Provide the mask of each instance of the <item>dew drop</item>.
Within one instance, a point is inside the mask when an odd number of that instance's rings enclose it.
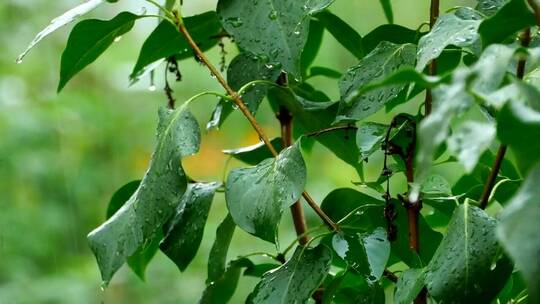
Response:
[[[119,42],[122,38],[122,36],[117,36],[116,38],[115,36],[114,42]]]

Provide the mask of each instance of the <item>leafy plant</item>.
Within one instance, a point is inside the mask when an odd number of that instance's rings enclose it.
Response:
[[[379,1],[388,22],[367,33],[359,33],[331,11],[332,0],[293,1],[281,0],[219,0],[216,10],[189,17],[182,16],[182,1],[168,0],[163,3],[147,0],[159,10],[157,15],[122,12],[110,20],[82,20],[72,30],[61,60],[59,91],[142,18],[157,18],[160,22],[145,41],[129,79],[135,82],[162,66],[180,81],[179,60],[197,60],[208,69],[225,92],[202,92],[178,106],[166,78],[165,91],[168,107],[160,108],[156,147],[144,178],[121,187],[111,200],[106,221],[88,235],[89,244],[96,257],[105,287],[125,262],[143,279],[145,267],[160,249],[184,272],[197,252],[215,191],[224,192],[229,213],[219,227],[209,258],[207,286],[200,303],[222,303],[230,300],[242,275],[261,277],[247,303],[302,303],[312,298],[317,303],[384,303],[393,294],[394,303],[425,303],[429,299],[438,303],[540,303],[540,242],[536,221],[540,216],[540,141],[540,92],[536,80],[540,64],[539,34],[540,8],[534,0],[478,0],[476,7],[459,7],[439,14],[439,0],[431,0],[429,23],[415,30],[395,25],[391,0]],[[219,100],[206,127],[219,127],[232,111],[241,111],[261,140],[259,145],[223,151],[250,166],[230,171],[225,181],[209,183],[194,181],[182,167],[181,158],[198,152],[201,137],[199,124],[189,110],[189,104],[204,95],[215,95]],[[318,205],[305,190],[307,168],[302,156],[314,139],[356,170],[360,182],[333,191]],[[275,253],[266,253],[272,262],[257,265],[248,254],[227,262],[227,253],[236,227],[277,246]],[[327,30],[359,62],[345,72],[312,65]],[[98,6],[118,1],[89,0],[52,21],[16,61],[20,61],[44,37]],[[227,80],[203,52],[228,39],[240,50],[227,69]],[[273,108],[281,128],[281,138],[269,139],[255,117],[265,97]],[[298,239],[285,249],[280,249],[277,228],[286,209],[290,209]],[[340,98],[334,101],[309,83],[316,75],[338,83]],[[380,178],[373,180],[365,179],[362,166],[378,154],[382,154]],[[322,225],[308,230],[303,214],[302,197],[321,219]],[[462,175],[455,183],[448,182],[438,169],[443,164]],[[392,118],[385,122],[370,121],[371,116],[384,109]],[[390,188],[391,181],[405,181],[405,194]],[[396,106],[408,103],[419,110],[410,113],[396,111]],[[515,276],[524,278],[526,286],[512,285]]]

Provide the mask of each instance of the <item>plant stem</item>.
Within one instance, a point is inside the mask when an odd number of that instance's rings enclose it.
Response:
[[[308,243],[309,239],[306,233],[308,230],[302,206],[300,201],[296,201],[290,208],[296,233],[298,237],[298,241],[300,245],[304,246]],[[291,146],[293,141],[292,136],[292,123],[293,117],[289,110],[285,106],[280,106],[278,114],[275,116],[279,119],[280,124],[282,143],[283,148]],[[287,76],[285,73],[281,73],[277,81],[277,85],[286,86],[287,84]]]
[[[430,13],[430,20],[429,24],[431,30],[436,22],[439,16],[439,7],[440,5],[439,0],[431,0]],[[431,90],[427,88],[426,92],[425,103],[424,102],[425,108],[425,113],[427,117],[432,111],[432,107],[433,99]],[[428,74],[431,76],[435,76],[437,73],[437,60],[433,59],[430,63],[428,67]]]
[[[535,15],[537,25],[539,25],[540,27],[540,6],[534,1],[536,0],[527,0],[527,1],[529,5],[533,10]]]
[[[254,117],[240,97],[228,84],[222,75],[212,64],[198,46],[183,23],[178,12],[177,19],[177,24],[179,32],[185,37],[191,47],[194,51],[196,55],[215,77],[225,90],[231,97],[233,101],[250,123],[256,132],[272,154],[277,157],[278,153],[274,148],[269,139]],[[302,195],[317,214],[332,230],[339,230],[337,226],[320,208],[309,195],[305,190]]]
[[[505,144],[501,144],[499,148],[494,162],[492,166],[492,169],[486,181],[480,200],[480,208],[485,209],[489,202],[499,172],[507,150],[507,146]],[[523,79],[525,73],[526,63],[526,59],[521,59],[518,63],[516,73],[517,79]],[[529,27],[522,34],[520,39],[522,47],[527,47],[530,45],[531,37],[531,32]]]

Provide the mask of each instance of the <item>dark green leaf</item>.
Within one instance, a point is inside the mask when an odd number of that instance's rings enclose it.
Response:
[[[180,271],[184,271],[194,258],[197,252],[203,237],[204,229],[215,191],[221,185],[217,183],[196,183],[194,184],[189,184],[185,194],[176,209],[176,211],[165,227],[165,237],[161,243],[160,248],[178,267]]]
[[[376,151],[381,150],[381,145],[385,138],[389,126],[377,123],[370,122],[366,122],[361,124],[358,128],[356,136],[356,141],[359,148],[362,160],[367,158]]]
[[[341,99],[339,111],[336,121],[351,121],[360,120],[367,117],[381,109],[386,102],[396,97],[400,91],[404,88],[404,85],[394,85],[373,90],[364,94],[357,94],[358,90],[372,82],[379,81],[399,70],[408,66],[410,67],[414,65],[416,49],[414,45],[410,44],[397,45],[387,42],[382,42],[374,50],[361,60],[359,64],[349,69],[340,82],[340,89]]]
[[[68,81],[79,72],[94,61],[120,36],[131,30],[136,19],[141,17],[128,12],[123,12],[112,19],[107,21],[94,19],[81,21],[72,30],[69,37],[66,48],[62,54],[60,74],[60,80],[57,91],[61,91]]]
[[[383,215],[384,202],[380,200],[353,189],[347,188],[340,188],[332,191],[324,198],[321,204],[321,208],[333,221],[337,222],[341,220],[350,213],[358,208],[362,207],[361,211],[365,216],[358,223],[365,227],[365,231],[372,231],[378,227],[385,225]],[[374,206],[365,206],[367,205],[376,205]]]
[[[402,273],[398,280],[394,297],[394,302],[397,304],[409,304],[413,302],[424,286],[425,282],[425,273],[423,269],[408,269]]]
[[[211,117],[206,126],[206,130],[210,130],[214,128],[219,129],[225,121],[226,118],[234,111],[233,102],[224,99],[220,99],[217,104],[212,113]]]
[[[254,145],[237,149],[227,150],[223,150],[223,153],[230,155],[235,158],[249,165],[256,165],[266,159],[274,157],[269,150],[263,142]],[[282,138],[273,138],[271,142],[276,151],[281,151],[282,147]]]
[[[104,2],[104,0],[89,0],[71,9],[59,16],[55,18],[41,31],[34,38],[23,52],[18,57],[16,61],[20,64],[24,58],[33,47],[34,47],[43,39],[60,28],[72,22],[78,18],[88,13],[93,10]]]
[[[384,11],[386,17],[389,23],[393,23],[394,22],[394,18],[393,13],[391,2],[390,0],[380,0],[381,5]]]
[[[298,146],[294,145],[282,151],[276,159],[266,159],[255,167],[238,169],[231,171],[228,176],[226,184],[226,198],[228,209],[236,224],[242,229],[269,242],[276,242],[276,231],[283,211],[297,201],[304,190],[306,179],[306,167]]]
[[[345,271],[336,275],[325,288],[323,302],[325,304],[339,304],[360,303],[381,304],[385,304],[385,297],[384,290],[379,283],[369,283],[366,278],[351,271]]]
[[[115,192],[111,198],[109,202],[106,214],[107,219],[114,215],[129,199],[138,188],[141,182],[140,180],[136,180],[128,183],[124,185]]]
[[[512,199],[502,214],[501,221],[497,230],[497,235],[503,246],[513,259],[527,282],[529,294],[529,303],[538,303],[540,300],[540,287],[538,279],[540,275],[540,265],[537,260],[540,255],[540,240],[538,237],[538,220],[540,217],[540,205],[538,201],[540,197],[540,165],[536,165],[530,172],[522,186],[518,192]]]
[[[313,67],[310,69],[309,78],[317,76],[325,76],[331,78],[338,79],[343,75],[339,72],[328,68],[323,67],[315,66],[317,67]]]
[[[485,47],[490,44],[503,42],[507,38],[519,31],[527,27],[535,25],[536,23],[534,15],[530,10],[525,0],[510,0],[493,16],[483,21],[479,28],[479,32],[482,38],[482,41]]]
[[[252,262],[246,258],[242,258],[231,262],[230,262],[224,273],[217,279],[208,284],[199,302],[201,304],[218,304],[227,303],[232,297],[236,289],[243,268],[250,268],[254,266]]]
[[[247,303],[270,303],[274,304],[297,303],[305,303],[320,285],[326,276],[330,268],[331,253],[324,245],[320,245],[314,248],[307,248],[299,246],[291,258],[283,265],[274,271],[266,273],[247,300]]]
[[[526,174],[540,159],[540,141],[534,139],[533,134],[540,134],[540,113],[521,103],[517,102],[509,102],[503,108],[497,117],[497,134],[502,143],[509,145],[512,150],[515,154],[517,158],[517,162],[522,172]]]
[[[277,264],[273,263],[262,263],[264,264],[259,264],[255,265],[252,267],[248,268],[244,271],[244,275],[247,276],[257,277],[259,278],[263,276],[266,273],[281,266]]]
[[[417,44],[420,37],[420,33],[416,31],[399,25],[391,24],[385,24],[376,28],[372,31],[363,37],[362,43],[363,47],[365,53],[369,53],[375,49],[382,41],[387,41],[396,44],[405,44],[409,43],[413,44]]]
[[[498,247],[495,233],[496,221],[488,216],[484,211],[467,203],[457,208],[448,227],[446,235],[434,256],[427,267],[426,281],[429,294],[442,303],[489,303],[498,293],[511,273],[513,267],[504,258],[497,264]]]
[[[193,52],[187,41],[178,30],[175,25],[165,19],[158,25],[145,41],[142,47],[138,58],[134,68],[130,76],[131,83],[135,82],[146,72],[153,69],[160,63],[167,58],[173,56],[178,60],[193,57]],[[202,51],[206,51],[218,43],[218,35],[221,30],[221,25],[215,12],[207,12],[202,14],[189,17],[183,19],[185,25],[195,41]]]
[[[236,226],[230,214],[227,214],[227,216],[221,223],[218,227],[216,231],[216,236],[214,242],[210,251],[208,262],[208,275],[207,282],[208,284],[219,279],[225,272],[226,268],[226,264],[228,251]]]
[[[422,71],[431,60],[437,58],[447,46],[453,45],[460,47],[472,47],[478,42],[479,38],[477,31],[480,24],[480,20],[463,19],[453,14],[446,14],[439,17],[432,30],[426,35],[421,38],[418,45],[418,58],[416,66],[417,70]]]
[[[133,255],[144,244],[151,242],[172,214],[187,187],[187,178],[181,166],[181,157],[197,153],[200,141],[200,136],[198,123],[190,112],[182,108],[173,111],[161,108],[159,114],[159,121],[157,133],[157,144],[148,170],[142,181],[140,186],[122,208],[103,224],[88,235],[89,244],[97,259],[104,282],[109,282],[115,272],[119,269],[129,256]]]
[[[320,49],[322,42],[324,31],[323,25],[319,21],[312,19],[310,23],[309,31],[307,41],[301,56],[301,63],[302,71],[305,75],[305,71],[308,69],[315,59]]]
[[[308,37],[310,16],[322,10],[331,4],[332,0],[318,0],[306,2],[290,2],[286,0],[263,0],[251,3],[247,6],[244,1],[220,0],[217,6],[217,12],[226,31],[233,36],[240,47],[245,50],[262,57],[266,62],[282,68],[296,77],[301,77],[300,57]]]
[[[317,14],[316,17],[325,27],[332,35],[337,41],[353,54],[356,58],[360,59],[365,55],[364,51],[362,47],[362,37],[349,25],[340,18],[329,11],[326,10]]]

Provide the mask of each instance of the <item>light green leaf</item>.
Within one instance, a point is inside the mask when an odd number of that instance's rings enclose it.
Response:
[[[300,57],[307,40],[309,29],[309,17],[329,6],[333,0],[316,0],[305,2],[292,2],[285,0],[262,0],[248,4],[244,1],[220,0],[217,6],[217,12],[226,31],[233,36],[240,47],[245,50],[262,57],[269,63],[282,68],[296,77],[301,77]]]
[[[23,52],[17,58],[17,63],[21,63],[30,50],[34,47],[43,39],[60,28],[72,22],[78,18],[84,15],[93,10],[100,5],[106,1],[103,0],[89,0],[69,10],[63,14],[53,19],[48,26],[38,33]]]
[[[540,255],[540,240],[538,236],[538,220],[540,217],[540,205],[538,201],[540,197],[540,165],[532,169],[518,192],[502,212],[501,220],[497,230],[497,236],[503,246],[513,259],[521,273],[527,282],[529,294],[529,303],[538,303],[540,300],[540,287],[538,279],[540,275],[540,265],[537,260]]]
[[[349,25],[340,18],[334,14],[326,10],[317,14],[316,17],[332,35],[336,40],[354,55],[357,59],[361,59],[365,54],[362,45],[362,37]]]
[[[471,20],[463,19],[453,14],[446,14],[439,17],[432,30],[426,35],[421,38],[418,45],[418,50],[416,68],[418,71],[422,71],[431,60],[437,58],[447,46],[452,45],[460,47],[471,47],[478,42],[479,38],[477,31],[480,24],[480,20]]]
[[[236,149],[227,150],[223,150],[223,153],[230,155],[236,159],[241,161],[249,165],[255,166],[264,160],[273,157],[267,146],[262,142],[255,145],[250,146]],[[282,138],[275,138],[271,140],[272,146],[278,151],[282,150]]]
[[[385,103],[398,96],[405,85],[401,84],[384,87],[376,89],[364,94],[358,94],[358,90],[372,82],[380,81],[400,69],[414,65],[416,49],[414,45],[410,44],[397,45],[389,42],[381,42],[374,50],[361,60],[359,64],[349,69],[340,81],[340,89],[341,99],[339,111],[336,121],[351,121],[360,120],[369,116],[384,107]]]
[[[176,209],[175,213],[164,228],[165,236],[160,245],[161,251],[167,255],[178,267],[180,271],[184,271],[194,258],[200,246],[203,237],[204,229],[215,191],[221,185],[218,183],[197,183],[193,184],[189,184],[185,193]]]
[[[479,0],[477,5],[475,9],[485,15],[490,16],[494,15],[500,8],[508,2],[508,0]]]
[[[225,273],[227,256],[228,251],[236,226],[230,214],[227,214],[226,218],[221,222],[216,231],[216,236],[214,242],[210,251],[208,262],[208,274],[207,283],[217,280]]]
[[[230,172],[227,179],[225,195],[229,211],[235,222],[243,230],[269,242],[276,242],[276,232],[282,213],[286,209],[299,199],[304,189],[306,178],[306,167],[298,145],[294,145],[281,152],[276,159],[267,159],[254,167],[237,169]]]
[[[181,166],[181,157],[196,153],[199,147],[200,139],[199,127],[196,120],[190,112],[181,108],[173,111],[161,108],[159,114],[159,121],[157,133],[157,144],[152,157],[149,168],[138,189],[122,208],[103,224],[91,232],[88,236],[90,246],[96,257],[104,283],[109,282],[113,275],[129,257],[145,244],[153,240],[156,234],[160,232],[163,226],[172,214],[185,191],[187,186],[187,180],[186,175]]]
[[[431,175],[422,183],[421,190],[422,193],[428,196],[432,196],[451,195],[452,193],[451,187],[447,180],[441,176],[436,174]]]
[[[143,75],[154,68],[161,62],[167,58],[173,56],[178,60],[193,57],[193,52],[187,41],[178,30],[175,25],[165,19],[159,24],[144,42],[134,68],[130,76],[130,80],[133,85]],[[186,27],[201,50],[205,51],[216,45],[219,40],[218,35],[222,28],[215,12],[206,12],[201,14],[184,18],[183,20]]]
[[[398,280],[394,297],[394,302],[397,304],[408,304],[413,303],[414,299],[418,296],[424,286],[425,282],[425,273],[424,269],[408,269],[402,273]]]
[[[377,151],[381,149],[381,145],[385,138],[389,126],[377,123],[370,122],[366,122],[361,124],[358,128],[356,136],[356,141],[359,148],[362,159],[366,159],[372,154]]]
[[[247,303],[255,303],[259,304],[266,303],[278,304],[293,303],[305,303],[320,285],[326,276],[330,268],[331,260],[331,253],[324,245],[320,245],[314,248],[306,248],[299,245],[293,255],[285,264],[273,271],[266,273],[262,279],[248,298]]]
[[[526,3],[526,0],[510,0],[491,17],[483,21],[479,28],[479,32],[481,36],[484,47],[493,43],[502,43],[507,38],[524,28],[536,25],[536,19]]]
[[[58,87],[58,92],[61,91],[70,79],[87,66],[96,60],[100,55],[104,53],[107,49],[117,38],[130,31],[136,21],[140,16],[127,12],[122,12],[112,19],[107,21],[94,19],[81,21],[74,27],[69,36],[66,48],[62,54],[60,74],[60,81]]]
[[[494,123],[484,123],[472,121],[467,121],[457,127],[452,134],[447,140],[447,146],[450,153],[456,157],[463,166],[467,173],[471,173],[474,168],[477,164],[480,157],[489,147],[492,142],[495,139],[496,131]]]
[[[465,203],[456,209],[450,222],[445,236],[433,258],[427,266],[426,281],[429,294],[441,303],[489,303],[498,293],[512,272],[512,265],[504,258],[497,263],[499,249],[495,235],[496,221],[488,216],[483,210]]]

